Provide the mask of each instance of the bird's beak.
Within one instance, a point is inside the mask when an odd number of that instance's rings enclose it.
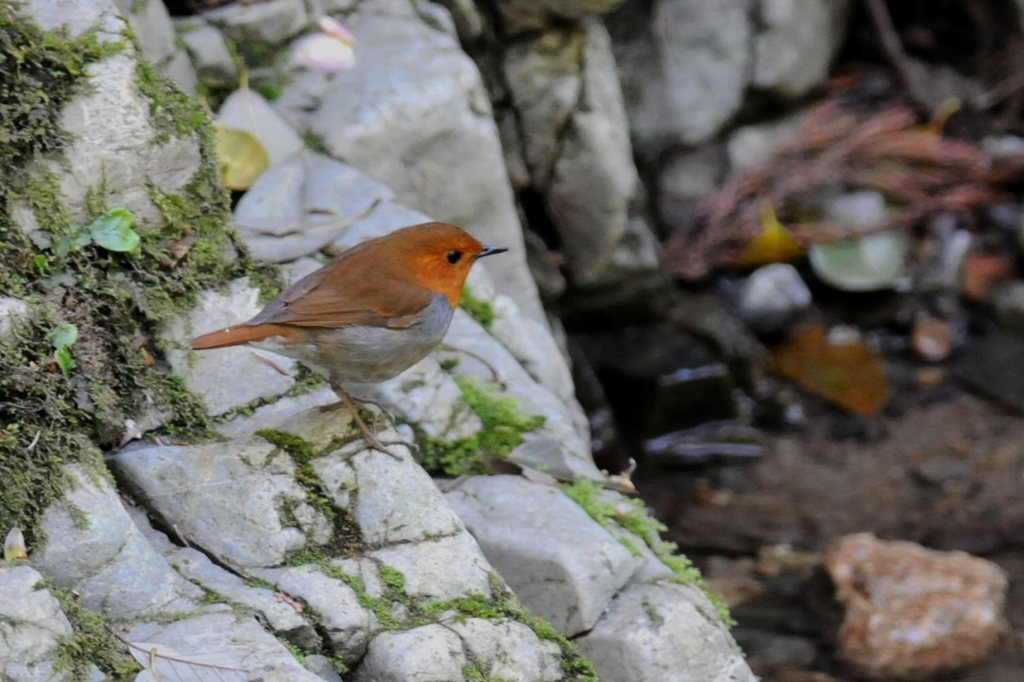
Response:
[[[482,251],[481,251],[475,255],[476,260],[477,259],[488,256],[503,253],[509,250],[507,248],[501,247],[485,246]]]

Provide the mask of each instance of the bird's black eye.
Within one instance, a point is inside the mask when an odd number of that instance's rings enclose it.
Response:
[[[452,250],[447,253],[447,259],[450,264],[456,264],[460,260],[463,255],[461,251],[456,250]]]

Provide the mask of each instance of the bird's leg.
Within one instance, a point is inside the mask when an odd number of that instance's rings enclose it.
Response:
[[[325,411],[336,409],[341,406],[346,407],[351,415],[357,427],[362,434],[366,445],[370,448],[386,454],[396,459],[402,460],[400,456],[396,455],[387,449],[385,445],[409,445],[401,441],[391,441],[382,443],[369,428],[363,419],[356,401],[349,393],[339,386],[333,386],[340,399],[339,403],[328,405],[320,409]]]

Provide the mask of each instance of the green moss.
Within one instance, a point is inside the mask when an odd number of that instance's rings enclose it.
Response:
[[[492,304],[485,300],[477,298],[473,295],[471,290],[467,285],[463,290],[461,299],[459,305],[464,310],[487,330],[491,329],[493,323],[498,316]]]
[[[598,678],[591,662],[580,653],[574,644],[558,632],[550,623],[531,613],[522,605],[511,591],[506,588],[498,577],[492,574],[490,578],[491,596],[474,595],[441,602],[435,602],[424,607],[423,611],[437,615],[453,610],[466,617],[479,618],[488,620],[509,619],[528,625],[539,639],[557,643],[562,653],[561,666],[565,680],[574,680],[580,682],[597,682]]]
[[[621,498],[617,506],[603,498],[602,491],[594,482],[582,479],[569,484],[560,484],[560,488],[597,522],[610,531],[636,556],[642,555],[632,539],[615,531],[624,530],[643,540],[649,548],[674,574],[673,581],[683,584],[696,586],[705,592],[724,623],[729,627],[735,625],[727,606],[721,598],[712,592],[696,567],[684,556],[678,553],[678,547],[675,543],[664,541],[660,534],[668,529],[662,522],[649,515],[642,501],[637,499]]]
[[[75,92],[89,64],[123,50],[124,42],[101,42],[95,29],[72,39],[63,28],[53,32],[44,31],[37,26],[16,16],[16,6],[6,3],[0,6],[0,82],[5,85],[0,90],[0,188],[15,183],[18,169],[36,154],[54,152],[67,142],[58,127],[61,109]]]
[[[36,156],[59,150],[64,142],[56,128],[61,109],[86,74],[87,63],[124,48],[126,41],[102,44],[92,35],[71,39],[61,32],[46,32],[14,16],[9,5],[0,7],[0,82],[24,85],[24,89],[0,88],[0,107],[11,113],[0,116],[0,179],[0,292],[26,300],[32,307],[32,317],[0,342],[0,478],[5,484],[0,500],[0,527],[22,526],[30,544],[39,544],[38,521],[45,508],[68,486],[61,465],[76,461],[103,470],[95,445],[118,445],[128,420],[149,411],[167,415],[165,431],[194,439],[205,434],[208,420],[203,403],[188,392],[181,379],[166,374],[163,349],[155,334],[161,323],[189,308],[202,290],[223,285],[229,279],[259,273],[246,255],[235,232],[227,228],[229,197],[220,184],[212,142],[212,128],[201,109],[152,73],[145,63],[140,68],[140,86],[151,99],[153,117],[170,134],[188,134],[200,143],[200,166],[192,180],[177,194],[150,187],[150,194],[162,219],[140,230],[144,241],[136,253],[116,253],[77,243],[73,236],[108,207],[106,183],[102,177],[89,190],[82,225],[73,224],[56,175],[39,164],[25,165]],[[73,349],[75,367],[65,376],[54,363],[48,335],[59,324],[73,324],[80,332]],[[27,234],[11,219],[13,207],[31,212],[39,229]],[[28,90],[46,88],[45,101]],[[9,120],[17,124],[14,138],[7,130]]]
[[[37,585],[37,589],[47,588],[56,598],[72,626],[72,634],[60,642],[54,668],[58,671],[67,671],[76,682],[89,679],[90,666],[94,665],[113,679],[129,679],[142,670],[129,653],[126,645],[115,637],[103,616],[84,607],[70,590],[57,587],[45,581]]]
[[[511,395],[501,393],[497,385],[480,383],[474,377],[461,377],[456,380],[466,403],[480,419],[483,427],[477,434],[452,441],[430,436],[420,429],[415,429],[420,451],[420,463],[432,473],[451,477],[484,473],[487,471],[487,458],[504,458],[521,443],[523,434],[540,428],[545,422],[545,417],[527,415]]]
[[[202,129],[206,122],[207,115],[196,101],[178,89],[145,60],[139,58],[136,74],[137,85],[140,91],[149,101],[150,117],[156,127],[161,131],[164,140],[173,135],[183,136],[193,134]]]
[[[362,537],[358,526],[347,511],[336,508],[323,482],[317,474],[313,465],[314,460],[334,450],[336,443],[331,443],[319,451],[315,450],[309,442],[302,438],[280,430],[264,429],[255,433],[289,455],[295,464],[295,480],[306,490],[306,502],[315,509],[332,524],[334,531],[331,546],[337,550],[356,551],[362,546]],[[282,507],[282,513],[288,522],[297,527],[301,527],[294,514],[294,501],[286,500]]]

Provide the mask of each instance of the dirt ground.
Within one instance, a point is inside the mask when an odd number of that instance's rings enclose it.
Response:
[[[770,435],[767,454],[755,464],[686,472],[646,471],[637,482],[642,495],[669,526],[669,536],[702,566],[710,580],[735,602],[736,634],[756,670],[767,681],[851,680],[850,673],[830,655],[816,561],[834,539],[848,533],[869,531],[884,539],[912,540],[936,549],[966,551],[998,563],[1009,574],[1008,617],[1011,628],[996,653],[985,663],[946,679],[976,682],[999,682],[1024,679],[1024,419],[948,384],[918,392],[875,422],[847,428],[841,416],[825,407],[809,415],[805,431]],[[797,671],[821,671],[833,677],[816,677]]]

